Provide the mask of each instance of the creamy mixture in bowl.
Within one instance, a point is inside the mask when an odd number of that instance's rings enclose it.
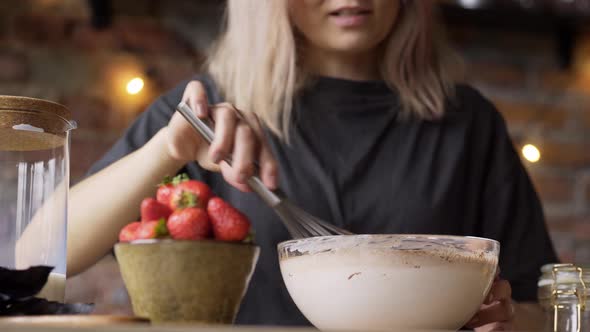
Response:
[[[496,273],[500,243],[488,239],[468,237],[423,235],[351,235],[308,238],[283,242],[278,245],[281,273],[289,293],[298,307],[311,323],[321,330],[388,330],[394,328],[419,329],[459,329],[475,314],[490,288]]]

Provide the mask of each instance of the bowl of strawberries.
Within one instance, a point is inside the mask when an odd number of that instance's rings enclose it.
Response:
[[[250,222],[246,216],[230,204],[214,194],[204,182],[189,179],[186,175],[180,175],[172,179],[167,179],[158,186],[156,197],[145,198],[140,205],[141,220],[127,224],[119,233],[119,242],[114,247],[121,274],[130,297],[134,312],[137,316],[147,318],[154,322],[178,322],[187,321],[211,324],[230,324],[234,321],[259,256],[259,247],[254,244]]]

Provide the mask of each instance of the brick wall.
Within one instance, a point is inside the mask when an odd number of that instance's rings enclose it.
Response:
[[[590,95],[590,31],[582,32],[581,40],[574,52],[574,60],[571,68],[561,70],[557,60],[555,40],[551,34],[520,33],[516,32],[503,33],[486,28],[464,30],[459,27],[450,27],[450,35],[466,61],[466,80],[475,86],[485,95],[493,101],[506,120],[515,145],[519,150],[526,144],[533,144],[540,150],[541,158],[536,164],[523,160],[541,198],[553,241],[562,261],[590,264],[590,200],[588,194],[590,190]]]
[[[68,106],[79,126],[73,133],[72,145],[71,174],[73,183],[79,181],[91,165],[107,150],[133,118],[137,116],[155,97],[197,72],[202,62],[201,52],[215,35],[220,12],[217,0],[113,1],[114,20],[109,28],[96,31],[91,24],[91,13],[85,0],[24,0],[0,2],[0,95],[21,95],[58,101]],[[97,313],[131,313],[128,299],[114,259],[109,255],[87,272],[68,280],[67,297],[68,301],[91,301],[97,303]],[[144,77],[146,86],[138,95],[132,96],[125,93],[126,82],[136,76]]]
[[[91,15],[84,0],[23,0],[0,3],[0,93],[45,98],[62,102],[70,108],[80,127],[73,134],[71,167],[73,183],[78,181],[92,163],[104,153],[134,117],[142,111],[156,96],[197,71],[202,61],[202,52],[216,34],[220,14],[218,1],[167,0],[113,1],[114,21],[108,29],[98,30],[91,27]],[[563,261],[590,264],[590,32],[575,53],[575,66],[569,71],[560,70],[553,55],[555,41],[535,34],[517,33],[503,34],[493,30],[452,27],[451,37],[466,59],[466,80],[474,85],[496,104],[507,120],[515,145],[519,148],[526,143],[533,143],[541,150],[541,160],[536,164],[525,162],[542,200],[553,239]],[[130,313],[130,308],[115,261],[109,256],[87,272],[68,281],[68,299],[72,301],[96,301],[99,312]],[[124,94],[124,84],[133,76],[142,76],[146,82],[146,88],[135,97]]]

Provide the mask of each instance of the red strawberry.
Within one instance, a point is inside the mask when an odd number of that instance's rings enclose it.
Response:
[[[169,232],[173,239],[186,240],[195,240],[207,238],[211,232],[211,225],[205,209],[191,207],[175,211],[168,219],[167,225]]]
[[[169,234],[166,225],[166,221],[163,219],[155,221],[148,221],[142,222],[140,226],[136,229],[136,239],[150,239],[163,237]]]
[[[175,188],[171,197],[170,203],[170,207],[174,210],[181,208],[194,207],[205,208],[209,199],[212,197],[212,192],[208,185],[200,181],[194,180],[187,180],[189,181],[180,182]]]
[[[153,198],[145,198],[142,202],[140,207],[141,213],[141,222],[149,221],[158,220],[162,218],[167,219],[172,212],[172,210],[166,205],[159,202]]]
[[[171,199],[171,197],[175,187],[182,182],[190,180],[187,174],[183,173],[173,178],[169,176],[164,177],[163,181],[158,185],[156,196],[157,201],[161,203],[169,206]]]
[[[224,241],[243,241],[248,237],[250,230],[250,223],[247,217],[228,203],[218,197],[215,197],[210,199],[207,206],[207,210],[213,229],[214,234],[216,239]]]
[[[170,183],[168,184],[163,184],[158,187],[156,195],[156,200],[161,203],[168,206],[169,203],[174,189],[174,186]]]
[[[136,231],[141,224],[140,222],[132,222],[122,228],[119,234],[119,241],[122,242],[130,242],[136,239]]]

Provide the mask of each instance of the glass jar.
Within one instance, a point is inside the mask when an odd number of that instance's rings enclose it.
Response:
[[[590,292],[587,288],[590,283],[590,267],[577,266],[573,264],[549,264],[542,267],[542,275],[538,283],[538,298],[546,316],[545,327],[544,331],[565,332],[573,331],[580,332],[590,332]]]
[[[44,100],[22,97],[0,96],[0,266],[12,269],[25,269],[31,266],[42,265],[54,267],[45,287],[38,296],[55,301],[63,301],[65,295],[67,216],[67,203],[69,184],[69,151],[70,141],[69,132],[76,127],[69,112],[64,106]]]

